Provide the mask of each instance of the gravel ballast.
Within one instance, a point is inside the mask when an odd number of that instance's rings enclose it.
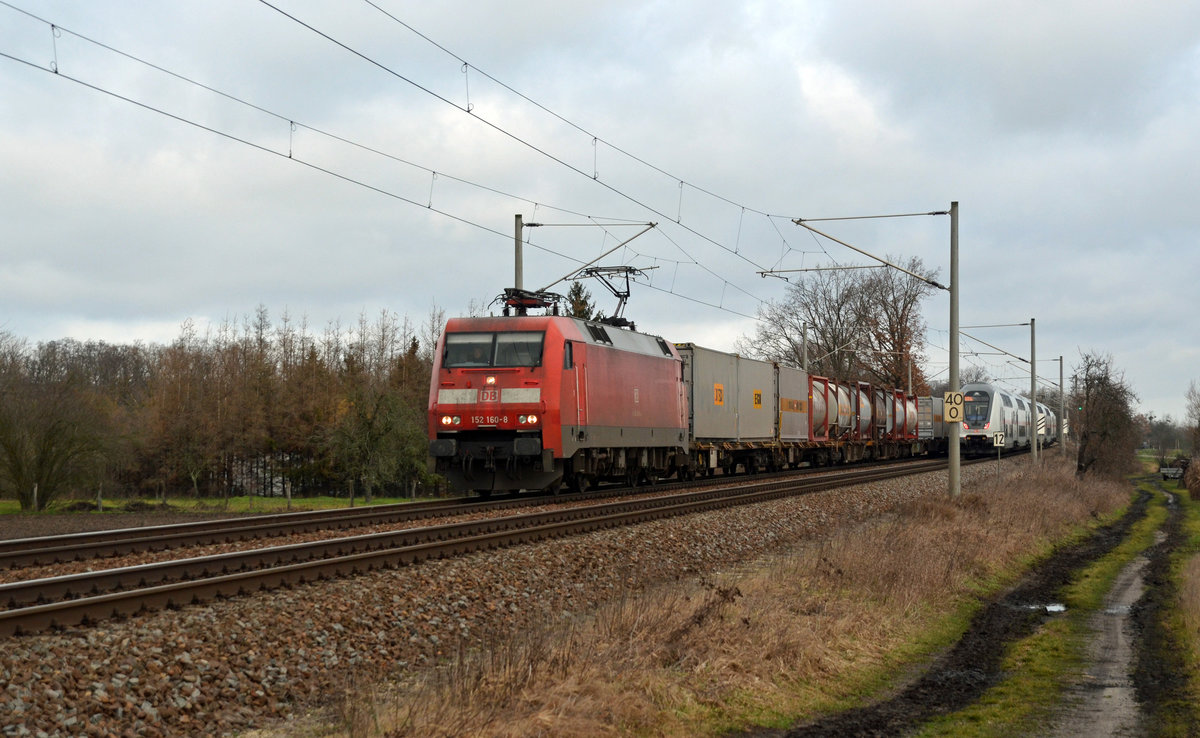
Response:
[[[713,572],[883,512],[916,498],[947,494],[944,471],[644,524],[247,596],[55,633],[6,639],[0,652],[0,735],[220,735],[272,723],[337,699],[347,686],[397,674],[469,646],[482,645],[520,629],[593,608],[616,593],[640,589],[661,581]],[[963,469],[964,484],[993,471],[977,467]]]

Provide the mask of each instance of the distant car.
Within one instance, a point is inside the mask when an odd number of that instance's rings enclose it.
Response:
[[[1184,474],[1184,469],[1179,467],[1169,466],[1162,466],[1159,470],[1163,480],[1174,479],[1181,479]]]

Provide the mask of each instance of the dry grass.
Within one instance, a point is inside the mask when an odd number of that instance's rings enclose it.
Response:
[[[1200,698],[1200,555],[1193,555],[1184,562],[1180,572],[1179,609],[1179,616],[1182,628],[1180,635],[1187,650],[1186,656],[1192,675],[1189,681],[1189,689],[1194,698]]]
[[[1184,486],[1195,494],[1200,496],[1200,458],[1196,463],[1190,464],[1185,474],[1183,481]]]
[[[1192,492],[1181,491],[1185,514],[1184,523],[1187,539],[1184,550],[1179,553],[1182,559],[1178,566],[1178,629],[1177,634],[1186,650],[1185,656],[1191,675],[1190,690],[1194,698],[1200,698],[1200,552],[1200,508],[1200,504],[1196,501],[1200,494],[1200,479],[1194,476],[1189,479]],[[1199,465],[1194,464],[1188,472],[1196,472]]]
[[[1078,483],[1067,467],[1025,472],[973,488],[956,501],[925,498],[868,523],[831,531],[828,536],[753,567],[619,598],[588,619],[519,636],[487,653],[463,653],[451,663],[398,685],[382,705],[348,707],[345,727],[354,735],[423,736],[503,736],[708,735],[751,724],[786,724],[797,716],[836,707],[901,677],[907,662],[921,659],[961,628],[977,592],[1001,587],[1023,564],[1075,530],[1115,511],[1129,500],[1129,487],[1118,483]]]

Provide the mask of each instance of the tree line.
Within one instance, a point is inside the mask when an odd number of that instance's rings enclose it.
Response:
[[[347,327],[332,323],[319,333],[285,315],[274,323],[261,305],[252,316],[201,331],[189,320],[171,345],[122,344],[64,339],[35,345],[0,331],[0,496],[17,498],[23,510],[42,510],[54,499],[71,493],[114,496],[193,496],[355,494],[368,498],[380,492],[413,494],[417,487],[436,482],[426,471],[426,408],[434,348],[445,320],[443,312],[435,308],[420,327],[388,310]]]
[[[409,493],[438,481],[426,472],[426,407],[435,346],[446,319],[436,307],[420,326],[387,310],[348,327],[333,323],[318,334],[284,314],[276,323],[261,305],[254,315],[200,332],[189,320],[171,345],[120,345],[70,339],[31,345],[0,330],[0,497],[17,497],[23,510],[41,510],[58,496],[82,492],[120,496],[193,496],[350,494]],[[817,272],[792,284],[783,300],[763,305],[756,336],[743,338],[737,347],[746,355],[801,366],[807,349],[813,373],[905,387],[911,366],[914,392],[929,392],[919,343],[926,330],[918,305],[931,292],[928,283],[893,271]],[[1132,410],[1136,397],[1106,355],[1083,354],[1070,391],[1071,429],[1079,443],[1077,469],[1081,474],[1127,460],[1142,436]],[[588,292],[576,281],[567,297],[568,314],[587,318],[596,310]],[[1193,383],[1188,392],[1188,431],[1200,440],[1200,390]],[[917,258],[903,265],[913,273],[935,277]],[[986,374],[968,369],[962,381],[986,381]],[[1057,391],[1041,399],[1057,407]]]

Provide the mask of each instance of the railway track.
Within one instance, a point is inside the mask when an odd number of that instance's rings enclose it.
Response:
[[[0,540],[0,571],[190,547],[255,540],[326,530],[342,530],[416,521],[430,518],[488,512],[544,504],[548,498],[540,495],[523,495],[511,498],[486,500],[475,497],[363,507],[270,514],[29,538]],[[630,493],[629,487],[595,489],[585,493],[575,493],[556,498],[572,502],[606,498]],[[731,477],[706,477],[691,483],[668,482],[655,484],[651,488],[660,491],[730,483]],[[760,479],[792,478],[798,473],[794,471],[757,475]],[[800,473],[828,473],[830,469],[810,469]]]
[[[535,504],[531,498],[524,498],[484,502],[475,497],[407,503],[359,508],[348,508],[241,517],[20,539],[0,540],[0,570],[126,555],[136,553],[238,541],[253,540],[314,531],[344,529],[410,521]]]
[[[946,468],[945,461],[923,461],[882,469],[862,469],[814,478],[758,480],[736,486],[711,487],[704,490],[487,519],[257,549],[11,583],[0,585],[0,606],[11,608],[0,612],[0,636],[38,632],[53,627],[69,627],[145,611],[173,607],[381,568],[452,556],[656,519],[761,501]],[[458,511],[472,505],[461,503]]]

